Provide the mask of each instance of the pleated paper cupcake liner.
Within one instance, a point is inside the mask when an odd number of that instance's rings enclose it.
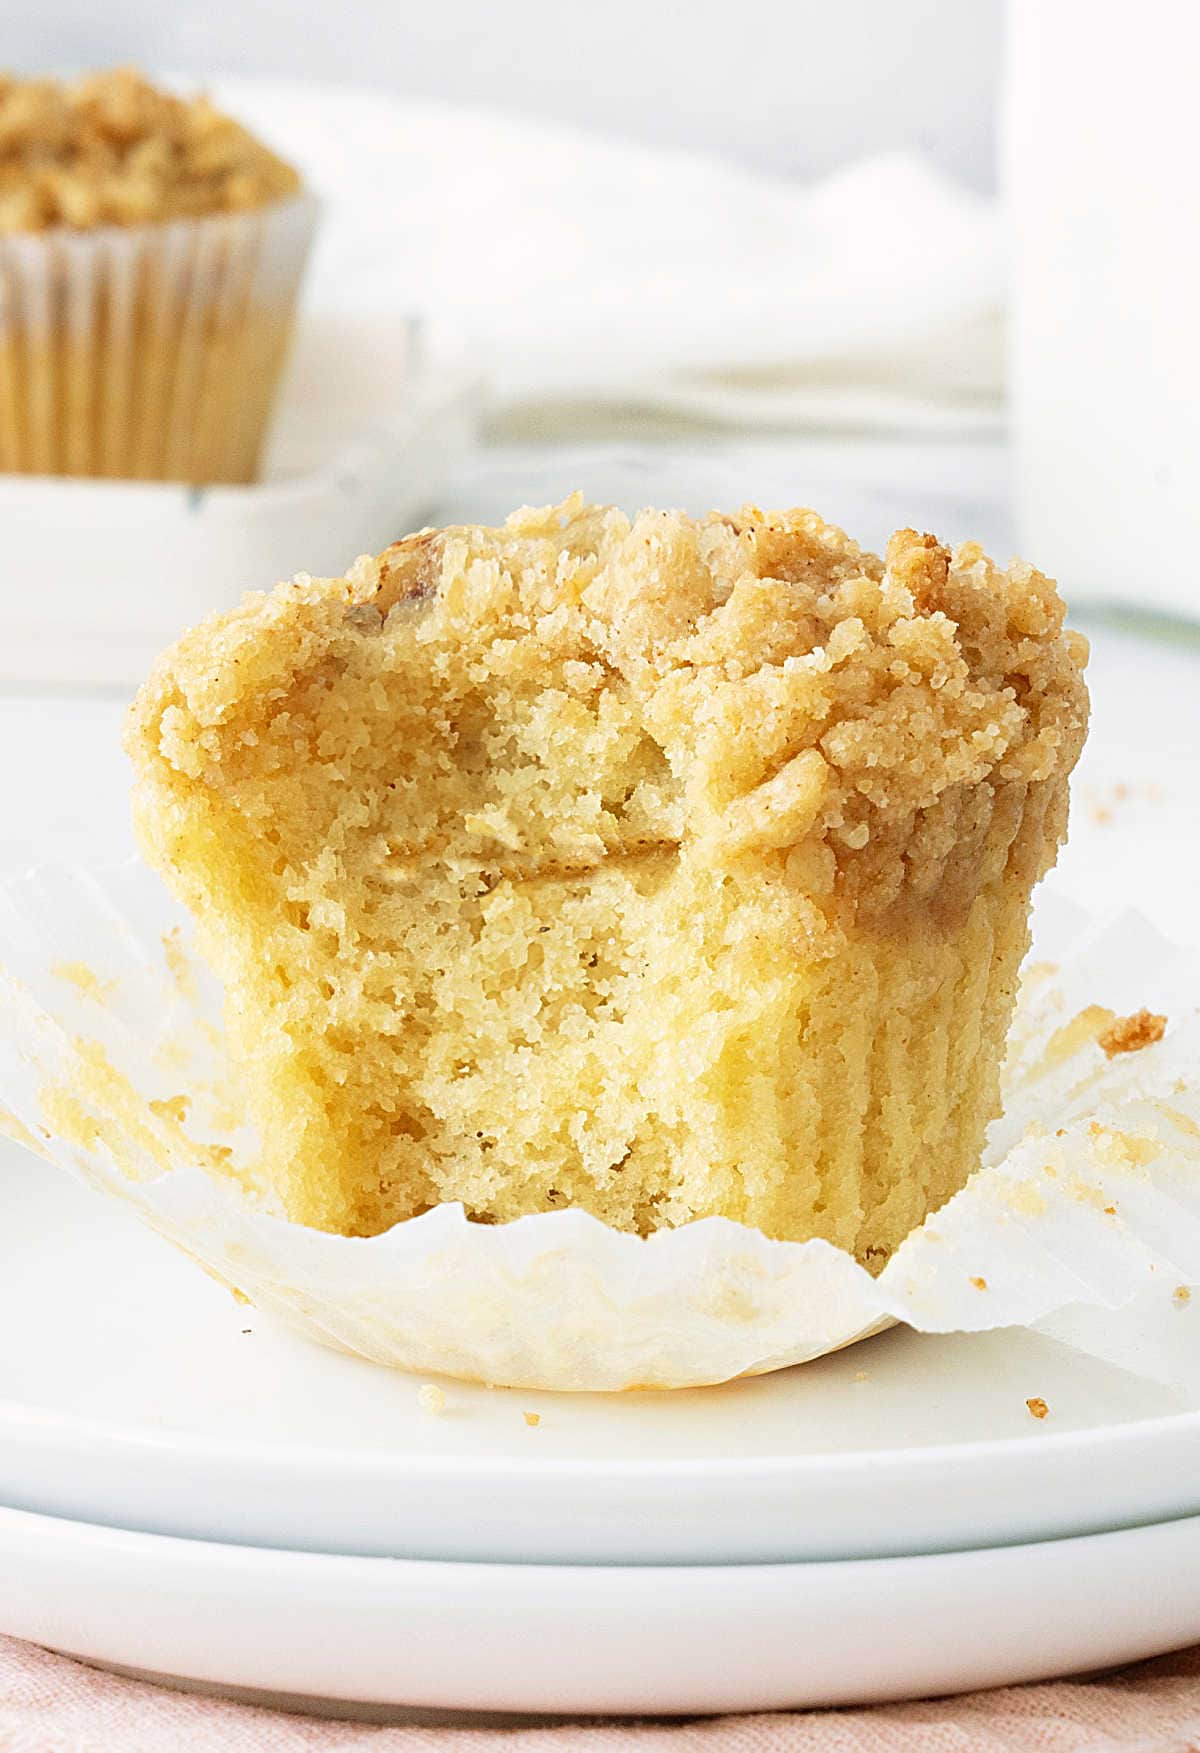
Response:
[[[195,482],[246,482],[254,480],[276,388],[286,356],[297,295],[315,224],[316,202],[304,194],[255,211],[84,232],[57,231],[0,237],[0,470],[8,472]]]
[[[497,1226],[470,1223],[459,1206],[442,1206],[370,1240],[328,1235],[287,1222],[248,1177],[254,1152],[236,1072],[225,1051],[218,989],[189,951],[189,926],[151,872],[133,865],[116,870],[56,869],[33,873],[0,889],[0,1125],[107,1196],[118,1198],[232,1289],[314,1339],[396,1368],[531,1388],[594,1390],[696,1386],[792,1365],[842,1347],[896,1320],[931,1333],[1031,1324],[1083,1304],[1115,1309],[1145,1292],[1184,1302],[1200,1275],[1200,964],[1133,914],[1109,923],[1045,924],[1014,1023],[1003,1116],[993,1125],[984,1164],[960,1194],[909,1236],[877,1279],[826,1242],[782,1242],[721,1218],[639,1239],[577,1211],[556,1211]],[[1168,1019],[1160,1041],[1154,1022],[1119,1024],[1144,1008]]]

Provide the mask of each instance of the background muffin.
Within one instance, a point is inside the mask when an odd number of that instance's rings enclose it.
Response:
[[[53,80],[0,80],[0,467],[6,471],[210,482],[253,480],[286,349],[316,211],[295,170],[203,98],[183,99],[154,87],[135,71],[123,70],[64,83]]]
[[[808,511],[690,518],[582,505],[561,508],[515,514],[502,529],[456,528],[413,536],[339,580],[298,579],[189,634],[164,658],[139,698],[129,730],[146,852],[199,920],[202,946],[226,982],[230,1032],[262,1134],[261,1171],[299,1222],[365,1235],[447,1200],[493,1222],[570,1205],[641,1233],[721,1214],[782,1238],[823,1237],[875,1265],[978,1164],[1025,948],[1030,892],[1065,836],[1068,776],[1085,738],[1084,642],[1066,631],[1054,585],[1028,566],[1001,573],[972,545],[951,554],[929,537],[899,531],[882,562]]]

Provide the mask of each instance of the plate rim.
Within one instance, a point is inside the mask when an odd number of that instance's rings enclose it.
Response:
[[[9,1631],[88,1662],[119,1663],[224,1689],[249,1684],[288,1698],[304,1687],[324,1698],[536,1715],[689,1716],[867,1703],[1021,1683],[1150,1657],[1192,1643],[1200,1617],[1200,1590],[1194,1558],[1200,1545],[1200,1515],[1178,1517],[1141,1527],[945,1553],[728,1565],[539,1565],[364,1557],[197,1541],[0,1508],[0,1613]],[[555,1625],[567,1669],[539,1664],[538,1653]],[[350,1648],[339,1650],[333,1625],[354,1627]],[[414,1632],[398,1660],[395,1635],[407,1623]],[[1044,1610],[1025,1612],[1032,1580]],[[1145,1587],[1166,1569],[1162,1589]],[[1116,1610],[1105,1591],[1117,1582]]]
[[[743,1581],[758,1572],[777,1576],[815,1570],[865,1572],[895,1566],[966,1565],[976,1558],[1003,1554],[1005,1563],[1017,1562],[1023,1550],[1078,1547],[1084,1543],[1129,1541],[1167,1529],[1194,1526],[1200,1535],[1200,1512],[1164,1517],[1129,1526],[1062,1535],[1049,1538],[931,1552],[749,1562],[613,1564],[402,1557],[261,1545],[135,1529],[0,1504],[0,1540],[5,1532],[36,1532],[43,1524],[60,1538],[79,1537],[100,1548],[137,1547],[201,1559],[270,1568],[275,1564],[332,1567],[363,1567],[379,1577],[401,1568],[441,1579],[453,1574],[487,1577],[490,1583],[507,1572],[527,1582],[531,1573],[591,1582],[599,1578],[636,1582],[639,1586],[656,1576],[696,1580],[697,1571],[714,1580],[735,1570]]]

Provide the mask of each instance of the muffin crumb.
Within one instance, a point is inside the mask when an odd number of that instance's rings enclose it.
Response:
[[[157,1117],[179,1126],[186,1124],[191,1106],[191,1097],[183,1092],[171,1097],[152,1100],[148,1103],[148,1110]]]
[[[1026,1403],[1028,1410],[1032,1417],[1038,1420],[1043,1420],[1047,1417],[1049,1410],[1048,1405],[1044,1398],[1036,1396],[1027,1399]]]
[[[527,1426],[534,1428],[541,1424],[541,1416],[538,1412],[526,1411],[523,1414],[524,1421]]]
[[[1106,1056],[1111,1059],[1120,1054],[1138,1051],[1163,1039],[1168,1018],[1164,1015],[1153,1013],[1144,1008],[1126,1017],[1119,1017],[1096,1039]]]
[[[447,1398],[443,1389],[435,1384],[428,1383],[420,1385],[417,1395],[418,1404],[423,1412],[432,1416],[441,1416],[447,1409]]]

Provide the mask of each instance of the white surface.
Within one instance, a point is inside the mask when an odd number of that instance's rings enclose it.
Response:
[[[1110,1666],[1188,1644],[1200,1634],[1200,1518],[1069,1541],[933,1557],[792,1566],[592,1568],[440,1564],[276,1552],[126,1533],[0,1510],[0,1629],[74,1654],[180,1678],[282,1694],[461,1711],[650,1714],[744,1711],[940,1694]]]
[[[911,1554],[1101,1530],[1200,1511],[1200,1304],[1174,1305],[1166,1293],[1118,1316],[1093,1313],[1059,1320],[1060,1338],[1018,1330],[930,1339],[899,1330],[801,1369],[697,1392],[569,1397],[445,1382],[442,1414],[423,1409],[414,1378],[308,1345],[230,1295],[129,1217],[13,1147],[0,1146],[0,1331],[23,1336],[0,1351],[0,1504],[152,1532],[327,1552],[438,1559],[603,1564],[750,1562]],[[1035,1422],[1025,1404],[1036,1394],[1052,1414]]]
[[[661,150],[496,114],[343,89],[235,80],[218,81],[215,95],[301,166],[325,204],[301,341],[329,316],[354,316],[356,333],[375,327],[385,345],[399,314],[418,313],[435,359],[466,336],[491,380],[496,410],[546,435],[551,424],[580,422],[597,402],[631,417],[647,409],[742,424],[996,426],[1001,360],[1002,241],[996,203],[959,187],[915,155],[880,155],[809,186],[691,153]]]
[[[1200,546],[1200,502],[1194,481],[1200,449],[1200,235],[1191,220],[1200,137],[1194,75],[1200,52],[1200,12],[1175,0],[1144,0],[1126,30],[1101,23],[1090,0],[1019,0],[1013,10],[1006,154],[1015,252],[1011,359],[1021,540],[1045,567],[1073,575],[1089,593],[1197,612],[1196,552]]]
[[[316,462],[304,433],[292,443],[293,460],[307,467],[255,485],[197,488],[165,483],[103,482],[0,476],[0,563],[4,584],[0,614],[0,682],[132,684],[145,674],[155,655],[183,629],[214,609],[233,606],[244,592],[301,570],[338,575],[361,551],[379,551],[397,532],[419,520],[470,441],[477,411],[478,387],[464,376],[427,379],[412,378],[402,409],[381,420],[366,413],[369,428]]]
[[[189,67],[202,74],[227,68],[367,84],[411,97],[436,96],[631,137],[734,154],[776,170],[818,174],[864,151],[920,145],[957,173],[988,182],[1002,0],[947,6],[943,0],[863,0],[744,0],[734,16],[722,0],[690,0],[685,19],[674,5],[612,0],[603,8],[564,8],[553,0],[443,0],[434,8],[366,0],[335,10],[268,0],[227,13],[192,0],[165,6],[158,0],[125,0],[98,20],[90,0],[62,0],[41,9],[7,0],[0,7],[11,65],[28,68],[122,63]]]

